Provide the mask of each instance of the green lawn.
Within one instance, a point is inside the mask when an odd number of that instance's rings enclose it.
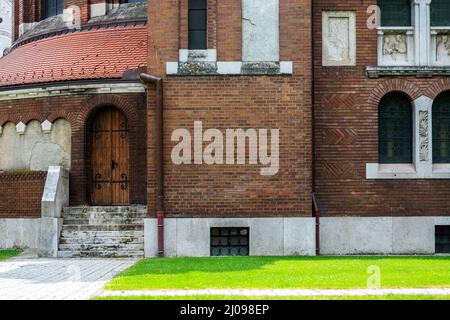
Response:
[[[337,296],[321,297],[316,296],[310,297],[255,297],[233,296],[205,296],[199,295],[197,296],[180,296],[176,297],[160,296],[148,297],[150,296],[140,296],[118,297],[107,297],[95,298],[95,300],[450,300],[450,296],[422,295],[396,295],[374,296],[345,296],[341,297]]]
[[[252,288],[268,289],[273,288],[314,288],[321,289],[354,288],[367,288],[368,266],[379,266],[381,273],[381,288],[413,288],[450,287],[450,257],[444,256],[414,257],[356,257],[351,257],[236,257],[202,258],[154,259],[142,260],[132,267],[119,275],[105,286],[107,290],[178,289],[218,289],[229,288],[233,289]]]
[[[4,250],[0,249],[0,262],[1,260],[5,260],[7,259],[18,255],[23,252],[19,249],[12,249]]]

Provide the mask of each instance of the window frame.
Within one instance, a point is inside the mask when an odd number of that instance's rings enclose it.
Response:
[[[414,142],[413,107],[408,97],[399,92],[390,92],[383,96],[378,105],[378,160],[379,164],[412,164],[414,159]],[[402,103],[401,108],[407,108],[410,110],[404,110],[402,115],[397,109],[397,115],[390,115],[385,111],[389,107],[387,99],[398,99],[397,103]],[[389,144],[394,148],[393,144],[404,149],[405,154],[397,155],[393,154],[390,158],[388,155]],[[407,132],[407,136],[403,137],[396,136],[395,131],[400,125],[404,125],[403,134]],[[392,149],[390,153],[395,153],[396,150]],[[391,120],[391,124],[387,122]]]
[[[409,27],[413,26],[413,8],[411,2],[411,0],[377,0],[377,4],[380,11],[380,20],[379,25],[382,27]],[[381,8],[385,5],[390,6],[389,10],[385,10],[390,12],[391,13],[393,12],[392,8],[393,4],[392,3],[393,1],[397,1],[399,2],[404,1],[405,2],[404,6],[408,5],[409,9],[409,14],[404,13],[400,12],[397,12],[397,14],[406,14],[405,17],[407,16],[408,17],[406,22],[398,24],[394,23],[383,23],[383,17],[387,17],[382,13],[386,11]],[[395,19],[391,21],[397,21],[399,20]],[[400,7],[400,3],[397,5]]]
[[[433,164],[450,164],[450,91],[444,91],[436,97],[433,102],[432,109],[432,152]],[[446,138],[439,138],[438,132],[440,132],[439,128],[441,124],[445,124],[447,127]],[[440,156],[442,153],[440,147],[442,146],[441,141],[447,146],[446,156]]]
[[[65,2],[64,0],[41,0],[41,20],[42,20],[55,16],[62,14],[64,10]],[[52,9],[50,13],[50,6],[49,6],[51,3],[53,8]]]
[[[207,50],[208,46],[207,40],[208,28],[208,0],[188,0],[188,50]],[[203,20],[204,28],[200,27],[192,27],[192,16],[198,14],[204,14],[204,22]],[[204,34],[202,36],[198,35],[202,33]],[[199,44],[196,43],[198,40]]]

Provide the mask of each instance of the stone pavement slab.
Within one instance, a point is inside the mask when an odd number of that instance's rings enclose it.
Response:
[[[100,292],[105,284],[117,274],[134,264],[137,261],[133,259],[42,259],[38,258],[33,254],[27,254],[9,260],[0,262],[0,300],[83,300],[88,299]]]

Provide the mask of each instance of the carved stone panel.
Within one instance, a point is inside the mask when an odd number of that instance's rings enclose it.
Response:
[[[448,34],[438,34],[436,37],[436,63],[440,65],[450,65],[450,34],[446,33]]]
[[[419,126],[420,148],[420,161],[421,161],[425,162],[429,160],[429,141],[428,134],[429,120],[429,116],[428,111],[419,111]]]
[[[355,27],[355,13],[351,11],[324,11],[323,14],[322,35],[323,51],[322,64],[325,66],[352,66],[356,64],[356,40],[355,36],[356,32]]]
[[[383,35],[383,42],[382,46],[383,62],[393,64],[405,64],[408,60],[408,54],[407,50],[408,46],[407,41],[407,37],[406,33],[388,33]]]

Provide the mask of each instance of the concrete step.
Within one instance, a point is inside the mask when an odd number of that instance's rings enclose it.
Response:
[[[136,243],[132,244],[128,243],[116,244],[108,244],[104,243],[98,244],[91,244],[88,243],[84,244],[59,244],[59,250],[64,251],[125,251],[135,251],[144,250],[144,243]]]
[[[90,214],[109,215],[128,214],[132,215],[133,214],[138,215],[144,217],[147,213],[147,206],[113,206],[103,207],[96,206],[92,207],[84,206],[79,207],[67,207],[63,208],[63,217],[66,215],[78,214],[83,215]]]
[[[140,231],[144,230],[144,225],[142,224],[117,224],[109,225],[105,224],[95,225],[90,224],[88,225],[63,225],[62,228],[63,232],[66,231],[106,231]]]
[[[138,218],[116,217],[111,218],[99,217],[91,217],[87,218],[83,217],[73,217],[71,216],[63,219],[63,225],[143,225],[144,221],[142,218]]]
[[[82,251],[60,250],[59,249],[58,254],[58,258],[136,258],[136,259],[145,257],[143,250],[133,251],[94,251],[96,250]]]
[[[79,245],[88,244],[102,244],[107,245],[128,244],[144,244],[144,237],[92,237],[88,238],[72,237],[61,237],[60,241],[60,245],[67,244],[81,244]]]
[[[102,238],[123,237],[144,237],[144,230],[116,231],[98,231],[94,230],[86,231],[73,230],[69,230],[63,227],[62,234],[61,232],[61,237],[66,238],[77,238],[81,239],[86,238]]]

